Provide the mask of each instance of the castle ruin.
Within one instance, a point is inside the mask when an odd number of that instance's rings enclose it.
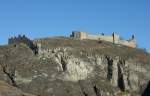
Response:
[[[27,46],[36,54],[38,53],[38,49],[36,44],[34,44],[32,40],[31,40],[27,37],[24,35],[23,36],[19,35],[17,36],[19,37],[12,37],[8,39],[8,43],[9,45],[14,44],[14,45],[21,44],[25,44]]]
[[[110,35],[104,35],[104,33],[97,35],[92,35],[85,32],[77,31],[73,31],[71,35],[69,36],[72,38],[83,40],[85,39],[94,40],[100,40],[110,42],[116,44],[122,45],[134,48],[136,48],[137,45],[136,42],[134,35],[132,35],[132,36],[129,40],[125,40],[121,39],[119,35],[114,33],[113,34],[109,36]]]

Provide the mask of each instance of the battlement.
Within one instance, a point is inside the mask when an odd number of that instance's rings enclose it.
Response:
[[[32,46],[33,44],[33,42],[28,38],[24,35],[23,36],[19,35],[18,35],[18,37],[12,37],[8,39],[8,44],[17,44],[21,43],[25,44],[29,46]]]
[[[83,40],[84,39],[96,40],[100,40],[110,42],[115,44],[124,45],[129,47],[136,48],[137,45],[136,42],[134,35],[131,36],[133,37],[128,40],[122,40],[119,35],[114,33],[111,35],[104,35],[104,33],[97,35],[87,34],[89,33],[77,31],[73,31],[71,35],[69,36],[72,38]]]
[[[24,35],[20,36],[22,35],[18,35],[18,37],[12,37],[8,39],[8,44],[10,45],[11,44],[15,44],[15,45],[19,44],[23,44],[27,45],[31,50],[32,48],[32,50],[35,54],[37,51],[37,45],[33,43],[33,41],[29,39],[29,38]]]

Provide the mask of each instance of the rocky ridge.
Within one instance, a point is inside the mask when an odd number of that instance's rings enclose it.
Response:
[[[18,88],[24,92],[36,95],[37,96],[141,96],[147,86],[150,79],[149,72],[150,66],[149,67],[150,59],[150,55],[144,51],[140,49],[136,49],[123,46],[110,44],[106,42],[98,43],[97,41],[81,40],[83,41],[78,40],[74,40],[66,38],[53,38],[51,39],[38,40],[34,42],[41,44],[38,55],[34,55],[31,49],[26,46],[22,44],[16,46],[12,45],[0,47],[1,67],[0,76],[0,80],[7,82],[11,85]]]

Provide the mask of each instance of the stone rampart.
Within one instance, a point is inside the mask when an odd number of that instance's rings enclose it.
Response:
[[[111,35],[106,35],[102,34],[96,35],[92,35],[85,32],[75,31],[74,30],[71,36],[72,37],[76,39],[80,39],[81,40],[85,39],[96,40],[100,40],[109,42],[122,45],[134,48],[136,47],[136,41],[134,37],[134,34],[130,40],[121,40],[119,35],[118,34],[114,34],[114,33]]]

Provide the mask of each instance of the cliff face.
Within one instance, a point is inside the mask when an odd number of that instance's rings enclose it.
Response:
[[[53,38],[53,39],[34,41],[41,44],[38,55],[34,55],[30,49],[24,45],[20,45],[14,46],[13,45],[0,47],[1,67],[0,76],[0,80],[2,80],[9,83],[9,84],[18,88],[25,92],[33,94],[37,96],[140,96],[145,90],[147,86],[148,91],[148,85],[150,78],[150,70],[149,72],[150,66],[150,56],[145,52],[139,49],[134,49],[122,46],[114,45],[104,42],[99,44],[97,41],[91,41],[85,40],[85,41],[65,39],[66,38]],[[142,96],[148,96],[147,94]]]

